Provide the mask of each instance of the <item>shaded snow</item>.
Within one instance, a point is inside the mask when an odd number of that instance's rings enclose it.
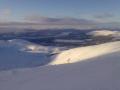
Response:
[[[61,65],[55,66],[47,66],[39,68],[27,69],[16,70],[0,72],[0,90],[120,90],[120,50],[119,52],[115,52],[107,55],[105,55],[98,57],[85,61],[80,62],[72,64]]]
[[[50,58],[49,54],[52,54],[60,52],[61,49],[57,48],[59,47],[47,47],[31,43],[27,41],[18,39],[14,39],[16,40],[1,40],[0,43],[0,71],[3,70],[8,70],[20,68],[26,68],[35,67],[48,64],[50,62]]]

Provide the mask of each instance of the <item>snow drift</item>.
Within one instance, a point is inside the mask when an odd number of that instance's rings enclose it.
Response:
[[[92,58],[100,56],[111,53],[115,52],[120,51],[120,41],[116,41],[118,42],[112,42],[99,45],[96,45],[84,47],[76,48],[68,50],[62,51],[61,53],[54,57],[55,59],[48,65],[52,65],[65,64],[74,63],[78,62]]]

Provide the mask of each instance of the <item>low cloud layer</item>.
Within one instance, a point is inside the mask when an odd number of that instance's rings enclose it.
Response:
[[[23,19],[27,22],[29,22],[36,23],[48,25],[90,25],[98,23],[94,21],[93,20],[81,19],[67,17],[63,18],[54,18],[48,17],[34,16],[28,16]]]
[[[74,18],[67,17],[61,18],[43,17],[36,15],[31,15],[33,16],[27,16],[22,18],[24,19],[20,21],[22,22],[0,22],[0,31],[4,29],[2,28],[8,28],[5,30],[9,30],[9,28],[16,28],[16,30],[20,29],[19,30],[27,28],[28,29],[48,29],[59,28],[57,29],[66,28],[82,29],[90,29],[105,28],[120,28],[120,23],[116,22],[108,22],[110,23],[106,22],[108,23],[104,22],[99,22],[99,19],[98,21],[96,20],[90,20],[86,19]],[[104,18],[106,16],[105,14]]]

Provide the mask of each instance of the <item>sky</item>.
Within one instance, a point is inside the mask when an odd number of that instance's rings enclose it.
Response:
[[[88,21],[88,22],[109,23],[120,23],[120,10],[119,12],[120,6],[120,0],[0,0],[0,22],[36,22],[42,24],[62,24],[81,24],[82,20],[84,23]],[[72,21],[72,23],[68,23],[71,21]]]

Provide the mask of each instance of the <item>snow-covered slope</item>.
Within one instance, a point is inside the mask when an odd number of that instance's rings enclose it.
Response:
[[[91,35],[96,37],[97,36],[107,36],[120,37],[120,31],[116,31],[106,30],[95,30],[97,31],[92,31],[86,34]]]
[[[56,56],[52,58],[54,58],[53,61],[48,65],[52,65],[65,64],[74,63],[82,61],[88,59],[100,56],[111,53],[115,52],[120,51],[120,41],[118,41],[116,42],[106,43],[104,44],[91,46],[76,48],[68,50],[63,51],[59,54]]]
[[[37,45],[24,40],[18,39],[14,39],[12,40],[1,40],[0,43],[0,47],[9,47],[14,48],[20,51],[29,52],[33,53],[42,52],[47,52],[46,48],[48,47],[39,46]],[[41,48],[43,49],[40,49]]]
[[[56,47],[47,47],[39,45],[34,44],[24,40],[20,40],[16,39],[17,40],[7,40],[9,41],[1,40],[0,43],[0,71],[3,70],[7,70],[19,68],[23,68],[34,67],[44,65],[49,63],[50,61],[50,59],[49,54],[58,53],[60,50],[60,48]]]
[[[0,90],[120,90],[120,46],[120,42],[112,42],[114,43],[109,43],[98,46],[101,48],[99,50],[107,51],[107,54],[103,54],[103,55],[86,60],[80,62],[69,64],[60,65],[50,66],[46,66],[37,68],[29,69],[24,69],[16,70],[4,71],[0,72]],[[90,53],[99,47],[95,46],[96,48],[90,50],[89,54]],[[84,53],[84,55],[87,55],[89,53]],[[112,49],[109,48],[112,47]],[[70,53],[69,57],[71,55]],[[106,47],[107,49],[104,48]],[[97,53],[99,52],[98,50]],[[73,51],[72,54],[74,53]]]
[[[21,51],[24,51],[24,52],[30,52],[30,53],[52,53],[52,52],[55,52],[57,50],[57,51],[60,51],[62,48],[58,48],[58,47],[52,47],[52,46],[50,47],[39,45],[29,42],[25,40],[22,40],[22,39],[13,39],[13,40],[4,41],[4,43],[5,45],[0,44],[0,47],[1,45],[3,46],[8,46],[9,47],[11,46],[12,47],[16,48],[17,49]],[[3,43],[3,41],[2,42]],[[57,49],[58,49],[58,50]],[[59,50],[60,49],[60,50]]]

